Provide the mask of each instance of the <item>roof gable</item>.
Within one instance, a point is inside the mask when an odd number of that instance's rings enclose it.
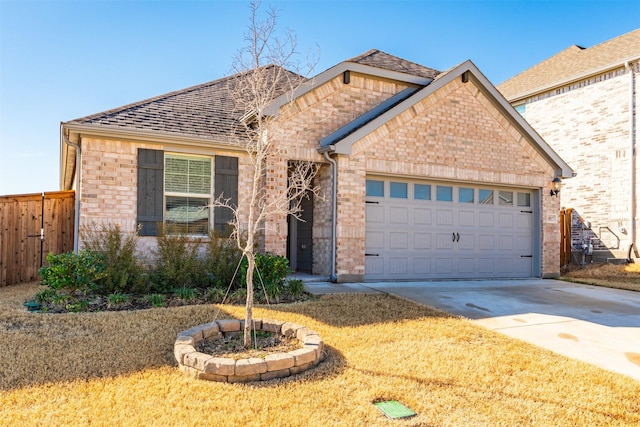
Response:
[[[474,83],[478,86],[483,93],[513,126],[528,139],[531,144],[550,164],[554,165],[559,175],[566,178],[573,176],[573,171],[560,157],[515,110],[479,70],[471,61],[467,61],[441,74],[430,84],[407,97],[395,105],[383,111],[376,117],[366,121],[359,117],[354,122],[360,121],[361,125],[356,127],[349,132],[344,132],[345,136],[336,138],[331,142],[327,136],[324,147],[319,148],[321,152],[331,152],[339,154],[351,154],[352,145],[402,113],[457,78],[474,79]],[[339,135],[340,130],[332,135]]]
[[[265,110],[265,114],[275,116],[279,113],[279,109],[289,101],[298,98],[342,74],[346,72],[354,72],[381,78],[399,81],[412,85],[425,86],[431,83],[441,72],[437,70],[414,63],[378,50],[373,49],[363,54],[340,63],[328,69],[309,80],[292,93],[286,93],[275,99],[273,103]]]
[[[552,88],[589,77],[623,65],[627,61],[640,59],[640,28],[618,37],[588,48],[584,48],[574,45],[520,73],[497,86],[501,93],[512,102]]]

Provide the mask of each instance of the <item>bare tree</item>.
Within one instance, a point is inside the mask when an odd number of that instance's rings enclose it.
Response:
[[[223,206],[232,210],[234,218],[231,224],[236,241],[248,263],[246,278],[247,290],[244,335],[244,346],[249,347],[252,341],[254,282],[256,247],[269,217],[288,215],[297,216],[301,211],[301,201],[311,193],[317,195],[318,189],[313,186],[313,179],[318,167],[309,161],[296,161],[288,163],[288,181],[287,190],[279,193],[268,192],[266,178],[270,165],[287,158],[280,143],[283,129],[278,119],[265,114],[268,106],[279,96],[288,96],[307,81],[293,60],[296,55],[296,37],[288,30],[280,38],[276,32],[277,9],[269,8],[263,21],[259,16],[260,2],[254,2],[250,4],[251,18],[245,38],[246,46],[237,53],[232,67],[237,76],[230,81],[230,92],[234,99],[236,111],[241,118],[232,135],[234,141],[245,148],[252,165],[253,175],[248,187],[243,183],[242,196],[237,207],[232,205],[222,197],[214,201],[214,206]],[[307,65],[305,74],[309,74],[314,66]],[[288,98],[283,108],[293,99]]]

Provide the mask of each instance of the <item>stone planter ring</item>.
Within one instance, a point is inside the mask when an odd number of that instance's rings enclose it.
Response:
[[[174,346],[174,355],[182,372],[192,377],[206,380],[232,383],[239,382],[261,381],[285,377],[303,372],[318,365],[325,358],[323,340],[315,331],[298,324],[268,319],[254,319],[254,329],[282,335],[286,337],[295,337],[302,343],[303,347],[289,352],[268,354],[265,358],[250,358],[235,360],[231,358],[218,357],[197,351],[196,347],[200,341],[209,338],[221,338],[224,333],[239,332],[244,329],[244,320],[219,320],[197,326],[178,333]]]

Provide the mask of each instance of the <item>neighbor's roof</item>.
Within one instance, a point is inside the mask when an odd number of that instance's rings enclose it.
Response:
[[[552,88],[589,77],[623,65],[625,61],[640,59],[640,28],[613,39],[588,48],[584,48],[574,45],[520,73],[497,86],[498,90],[511,102],[521,99]]]

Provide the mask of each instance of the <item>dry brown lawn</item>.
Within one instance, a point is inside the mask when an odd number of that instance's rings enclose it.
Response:
[[[562,279],[570,281],[600,286],[637,291],[640,291],[640,264],[635,263],[624,265],[602,264],[588,264],[583,267],[572,266],[563,273]]]
[[[110,312],[79,314],[41,314],[25,312],[21,304],[36,292],[36,284],[0,288],[0,425],[107,426],[390,426],[583,426],[640,425],[640,382],[547,351],[430,309],[388,296],[358,295],[329,296],[307,302],[256,309],[256,316],[298,322],[319,332],[328,346],[328,358],[315,369],[295,377],[253,384],[216,383],[188,378],[178,371],[171,351],[177,331],[212,320],[219,307],[223,316],[242,317],[243,306],[193,306],[142,310],[137,312]],[[388,421],[371,403],[380,399],[397,399],[419,414],[403,421]]]

